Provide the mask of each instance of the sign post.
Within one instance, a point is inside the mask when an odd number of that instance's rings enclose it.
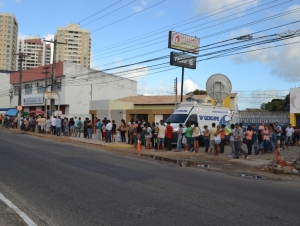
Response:
[[[185,54],[185,52],[195,54],[199,54],[200,43],[200,39],[199,38],[190,36],[176,32],[170,30],[169,35],[168,48],[179,50],[183,51],[183,53],[175,52],[171,52],[170,57],[170,65],[182,67],[182,72],[181,93],[181,102],[183,102],[183,94],[184,74],[184,68],[196,69],[196,57],[191,56],[187,54]]]

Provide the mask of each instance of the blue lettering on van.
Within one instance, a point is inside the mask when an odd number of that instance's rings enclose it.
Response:
[[[186,110],[178,110],[175,112],[189,112]]]
[[[219,117],[217,116],[205,116],[199,115],[199,119],[201,120],[210,121],[219,121]]]

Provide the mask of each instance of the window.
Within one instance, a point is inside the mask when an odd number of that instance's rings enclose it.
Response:
[[[14,94],[16,97],[19,93],[19,86],[14,86]]]
[[[32,84],[25,84],[25,94],[32,94]]]
[[[39,84],[37,89],[37,93],[44,93],[45,91],[45,86],[44,88],[43,84]]]
[[[61,80],[59,79],[60,80],[56,80],[55,83],[55,90],[57,91],[61,91]]]

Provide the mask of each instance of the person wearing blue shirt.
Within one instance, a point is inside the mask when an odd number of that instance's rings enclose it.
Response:
[[[61,132],[61,122],[60,118],[56,118],[56,135],[59,136],[60,136]]]
[[[100,136],[102,127],[102,123],[101,123],[100,119],[98,119],[96,125],[96,135],[98,140],[100,140]]]

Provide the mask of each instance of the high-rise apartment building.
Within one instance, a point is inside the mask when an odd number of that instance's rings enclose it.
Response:
[[[12,14],[4,13],[0,13],[0,69],[4,70],[8,70],[12,71],[16,70],[16,58],[17,51],[18,29],[18,23],[14,15]]]
[[[23,61],[23,67],[21,67],[25,70],[42,66],[49,64],[50,64],[51,53],[51,49],[50,44],[46,44],[46,43],[42,41],[42,39],[37,36],[30,36],[26,39],[19,39],[18,44],[18,51],[24,53],[26,56],[25,61]],[[17,66],[18,71],[20,66],[18,63]],[[19,57],[17,55],[17,63]]]
[[[90,62],[91,44],[90,31],[81,29],[79,24],[70,24],[65,28],[58,28],[55,38],[58,42],[65,42],[68,44],[57,44],[55,58],[57,62],[63,61],[77,64],[90,69]]]

